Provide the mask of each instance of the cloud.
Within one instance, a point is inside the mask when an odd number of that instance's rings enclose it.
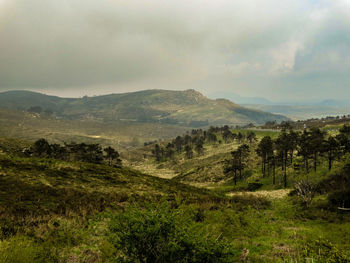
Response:
[[[339,97],[350,96],[348,89],[350,62],[350,5],[348,0],[279,1],[273,0],[252,1],[207,0],[175,1],[151,0],[63,0],[59,1],[49,0],[1,0],[0,8],[0,90],[27,88],[62,94],[83,95],[88,92],[96,94],[152,88],[177,89],[194,88],[207,93],[218,91],[232,91],[246,95],[262,95],[278,99],[288,96],[296,96],[300,90],[304,90],[307,97],[322,89],[317,95],[325,97],[338,93]]]

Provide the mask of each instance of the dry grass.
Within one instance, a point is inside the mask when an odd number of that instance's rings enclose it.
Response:
[[[263,190],[253,192],[249,192],[249,194],[259,197],[264,197],[268,199],[281,199],[285,197],[290,193],[291,189],[281,189],[277,190],[273,190],[269,191]],[[226,194],[231,197],[234,196],[245,195],[248,193],[246,192],[233,192]]]

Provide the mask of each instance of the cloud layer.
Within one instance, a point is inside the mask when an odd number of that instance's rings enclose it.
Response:
[[[282,1],[262,0],[233,1],[229,0],[177,0],[59,0],[0,0],[0,90],[28,88],[69,96],[73,95],[98,94],[155,88],[172,89],[194,88],[210,95],[218,91],[231,91],[248,96],[264,96],[274,99],[321,98],[350,98],[350,0],[286,0]]]

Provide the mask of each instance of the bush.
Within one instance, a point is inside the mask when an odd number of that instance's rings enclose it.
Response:
[[[264,185],[261,183],[253,182],[255,183],[248,183],[248,185],[247,190],[250,191],[255,191],[259,189]]]
[[[137,207],[131,207],[125,212],[119,215],[111,221],[110,226],[111,235],[110,241],[119,252],[115,254],[117,262],[232,262],[232,248],[223,240],[199,233],[198,228],[199,224],[195,222],[194,218],[184,212],[181,208],[171,209],[166,203],[159,205],[147,205],[147,209],[141,210]]]
[[[303,205],[304,205],[307,207],[309,207],[314,197],[316,192],[316,188],[315,184],[312,183],[307,180],[302,180],[295,183],[294,188],[298,197],[302,200]]]
[[[350,207],[350,163],[348,163],[344,165],[343,169],[339,172],[333,174],[327,179],[320,183],[320,188],[326,192],[328,193],[328,198],[331,204],[336,205],[334,206]]]

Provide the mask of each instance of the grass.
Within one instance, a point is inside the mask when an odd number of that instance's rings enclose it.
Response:
[[[174,232],[176,242],[183,239],[194,238],[189,244],[195,244],[196,250],[209,249],[197,237],[203,236],[222,240],[232,253],[228,261],[205,261],[209,262],[323,262],[332,256],[335,262],[346,262],[350,249],[350,215],[331,209],[327,203],[326,196],[317,196],[309,208],[304,208],[297,197],[285,195],[271,195],[266,198],[258,194],[242,194],[225,197],[228,189],[211,191],[188,186],[172,180],[167,180],[147,175],[129,168],[113,168],[103,165],[35,158],[24,158],[1,154],[0,159],[0,212],[0,262],[114,262],[122,253],[126,253],[110,235],[122,233],[119,228],[112,233],[110,225],[117,218],[124,217],[128,223],[137,208],[141,226],[153,231],[150,224],[140,219],[150,213],[169,213],[166,220],[171,220],[178,215],[189,223],[188,229],[189,235]],[[183,221],[174,218],[176,224],[175,231],[180,231]],[[165,204],[168,210],[162,210]]]
[[[283,189],[282,170],[276,169],[276,185],[272,185],[272,175],[262,178],[258,159],[253,150],[242,180],[235,187],[231,178],[223,176],[221,163],[238,144],[205,144],[205,154],[189,161],[181,154],[176,156],[176,160],[158,164],[148,155],[151,147],[145,147],[129,154],[131,158],[125,161],[150,172],[157,171],[159,175],[174,177],[170,180],[159,178],[127,167],[115,168],[104,165],[36,158],[26,158],[16,155],[22,147],[28,145],[27,141],[2,139],[0,145],[3,151],[0,155],[0,262],[117,262],[118,257],[135,263],[134,254],[130,254],[119,242],[123,235],[134,240],[128,246],[134,250],[140,236],[151,234],[155,240],[162,240],[155,249],[161,254],[183,251],[192,246],[196,256],[205,257],[197,262],[350,262],[350,213],[339,211],[329,203],[326,192],[318,193],[308,208],[299,198],[288,194],[297,180],[306,179],[316,184],[333,174],[337,175],[350,160],[349,156],[334,163],[333,171],[329,173],[325,162],[321,162],[317,172],[298,172],[288,167],[288,189]],[[216,252],[223,256],[226,250],[220,250],[221,245],[231,253],[229,257],[209,260],[209,254]],[[158,236],[162,227],[168,227],[171,222],[171,236]],[[252,192],[247,191],[251,183],[261,183],[262,187]],[[186,185],[180,182],[204,186],[210,190]],[[263,136],[272,131],[258,131],[258,138]],[[124,222],[126,227],[113,227],[119,222]],[[185,255],[177,258],[187,262]],[[133,222],[138,224],[137,228],[132,228]],[[207,238],[215,243],[205,243]],[[130,228],[136,231],[127,232]]]
[[[98,143],[104,145],[110,145],[118,148],[124,150],[131,147],[139,147],[145,142],[161,139],[168,139],[184,132],[190,128],[180,126],[156,123],[129,122],[125,121],[105,122],[97,120],[68,120],[47,116],[40,116],[36,114],[27,112],[6,110],[0,109],[0,131],[1,137],[14,138],[30,141],[34,141],[41,138],[45,138],[54,143],[61,143],[73,141],[88,143]]]

